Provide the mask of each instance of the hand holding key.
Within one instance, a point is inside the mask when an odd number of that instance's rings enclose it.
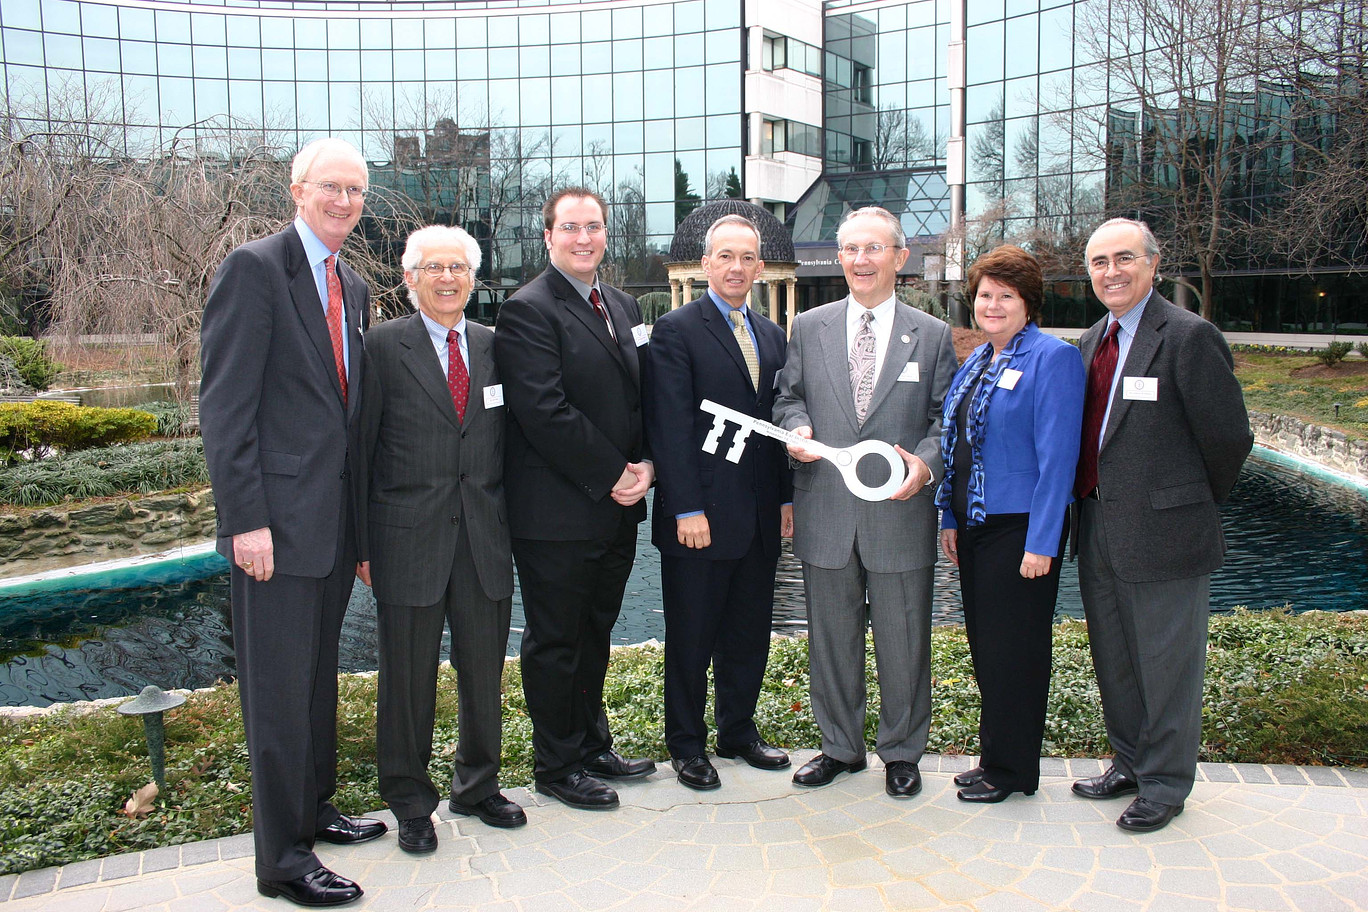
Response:
[[[859,498],[873,502],[885,500],[900,489],[906,477],[905,463],[891,444],[876,440],[866,440],[845,448],[831,447],[706,399],[699,404],[702,410],[715,416],[713,425],[702,447],[705,452],[716,453],[722,435],[728,423],[738,427],[725,458],[734,463],[739,463],[749,434],[754,432],[792,446],[797,446],[818,457],[830,460],[839,471],[848,489]],[[881,485],[872,487],[861,482],[856,472],[860,460],[869,455],[877,455],[888,463],[890,474],[888,480]]]

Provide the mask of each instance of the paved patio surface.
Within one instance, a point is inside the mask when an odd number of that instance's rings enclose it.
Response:
[[[792,786],[789,772],[761,772],[736,761],[715,760],[724,788],[707,794],[679,787],[669,769],[619,788],[623,807],[611,812],[582,812],[519,788],[507,793],[528,809],[529,826],[501,831],[439,809],[440,850],[420,859],[401,852],[393,835],[351,849],[321,846],[324,863],[361,883],[367,895],[347,909],[551,912],[621,909],[636,912],[759,910],[855,912],[874,910],[1204,910],[1368,910],[1368,772],[1307,767],[1203,764],[1185,812],[1159,834],[1131,835],[1113,825],[1127,801],[1089,802],[1070,795],[1071,781],[1103,770],[1099,760],[1043,760],[1042,789],[1032,798],[1017,795],[999,805],[973,806],[957,801],[951,775],[973,764],[971,757],[927,756],[922,765],[926,788],[917,798],[897,802],[884,795],[882,768],[842,777],[826,789],[804,790]],[[0,879],[4,912],[287,910],[293,905],[256,894],[250,835],[88,861]],[[815,752],[797,751],[796,764]]]

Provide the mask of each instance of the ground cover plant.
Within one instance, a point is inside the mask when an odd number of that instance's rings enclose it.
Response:
[[[42,717],[0,718],[0,875],[105,855],[244,832],[250,828],[251,785],[235,685],[230,684],[190,695],[185,705],[167,714],[167,788],[144,819],[120,813],[131,793],[151,780],[140,722],[105,708],[89,713],[66,708]],[[1201,758],[1206,761],[1368,765],[1368,614],[1238,612],[1211,620]],[[1106,757],[1108,750],[1083,622],[1066,620],[1055,628],[1054,666],[1044,752],[1055,757]],[[620,750],[629,755],[666,756],[661,729],[663,647],[648,645],[614,651],[604,696]],[[929,750],[946,753],[977,753],[978,700],[963,627],[939,627],[933,631],[933,714]],[[344,812],[359,813],[379,807],[374,748],[375,675],[347,675],[340,679],[338,805]],[[787,748],[816,748],[821,738],[809,704],[807,640],[775,639],[756,716],[763,734]],[[507,664],[504,685],[504,788],[531,782],[531,734],[517,662]],[[442,667],[432,773],[436,782],[446,781],[457,735],[455,673]],[[866,654],[871,697],[867,735],[872,750],[878,706],[871,645]]]
[[[1368,439],[1368,360],[1340,360],[1327,365],[1314,353],[1283,353],[1245,349],[1235,351],[1236,374],[1244,390],[1246,405],[1250,410],[1296,417],[1309,423],[1341,431],[1352,439]]]
[[[71,500],[164,491],[207,484],[209,480],[200,438],[154,441],[93,449],[5,467],[0,473],[0,507],[29,507],[54,504]]]

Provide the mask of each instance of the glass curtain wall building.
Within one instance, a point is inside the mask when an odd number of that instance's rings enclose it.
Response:
[[[545,266],[540,206],[553,185],[583,183],[610,202],[609,278],[638,293],[662,288],[674,227],[703,199],[737,195],[766,206],[793,230],[804,307],[844,293],[833,255],[835,226],[849,208],[878,203],[900,214],[914,250],[905,278],[946,276],[1004,237],[1029,243],[1051,274],[1045,321],[1052,326],[1085,326],[1102,313],[1081,272],[1082,241],[1107,215],[1141,215],[1154,221],[1162,242],[1178,231],[1151,199],[1128,190],[1141,172],[1163,183],[1162,125],[1180,114],[1140,104],[1117,80],[1127,53],[1087,32],[1086,16],[1119,0],[567,0],[449,0],[442,2],[271,0],[5,0],[0,6],[0,51],[5,111],[33,129],[50,120],[89,122],[121,157],[160,156],[173,147],[231,162],[236,149],[256,143],[288,155],[309,139],[330,133],[355,143],[372,164],[372,183],[413,202],[427,220],[460,222],[485,246],[483,320],[492,316],[494,302]],[[1282,268],[1253,238],[1220,260],[1213,318],[1226,329],[1325,331],[1368,326],[1368,295],[1361,277],[1368,251],[1348,248],[1333,269]],[[1248,209],[1277,205],[1279,181],[1297,171],[1296,154],[1264,144],[1259,163],[1222,191]],[[1249,135],[1273,131],[1286,90],[1270,83],[1244,93],[1239,118]],[[964,254],[945,261],[946,235],[959,230]],[[1168,265],[1200,288],[1191,264],[1170,259]]]

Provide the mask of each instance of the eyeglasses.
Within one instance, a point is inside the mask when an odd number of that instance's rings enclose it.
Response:
[[[556,230],[564,234],[572,236],[577,236],[583,231],[587,232],[591,237],[595,237],[605,231],[605,225],[600,222],[592,222],[581,226],[574,223],[566,223],[555,226]]]
[[[453,277],[460,277],[466,275],[470,269],[469,264],[456,262],[446,265],[435,262],[429,262],[420,267],[425,274],[435,279],[440,277],[449,270]]]
[[[335,182],[327,181],[321,181],[301,180],[300,183],[315,185],[323,196],[329,199],[335,199],[345,192],[349,198],[364,200],[368,192],[367,188],[352,186],[344,188]]]
[[[1113,265],[1119,269],[1126,269],[1133,265],[1138,259],[1149,259],[1149,255],[1138,255],[1130,253],[1121,253],[1112,258],[1097,257],[1089,262],[1088,267],[1092,272],[1105,272]]]
[[[854,244],[847,244],[840,247],[840,252],[847,257],[853,259],[863,253],[870,258],[876,258],[888,249],[901,249],[901,245],[889,245],[874,243],[862,247]]]

